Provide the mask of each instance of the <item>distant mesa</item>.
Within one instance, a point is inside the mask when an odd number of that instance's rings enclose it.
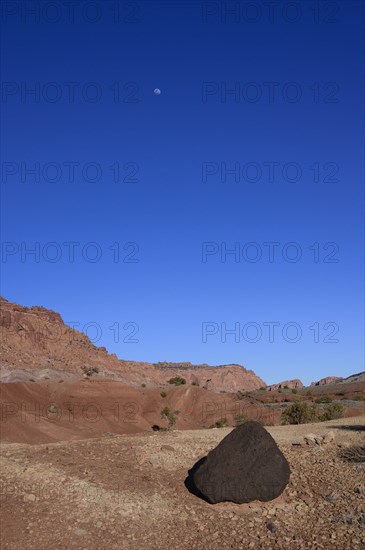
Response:
[[[272,391],[280,389],[294,389],[303,388],[304,386],[300,379],[294,379],[292,380],[288,380],[280,382],[269,386],[266,388],[270,391]]]
[[[91,379],[106,379],[117,380],[131,386],[157,387],[168,385],[168,380],[177,375],[182,375],[188,385],[205,386],[206,390],[220,392],[253,391],[265,385],[264,381],[251,370],[247,370],[243,366],[234,364],[230,365],[210,366],[206,363],[195,365],[189,362],[174,363],[165,361],[154,364],[146,362],[119,360],[115,354],[109,354],[105,347],[96,347],[85,334],[72,328],[65,323],[60,314],[40,306],[26,307],[10,302],[0,296],[0,328],[2,335],[0,351],[2,360],[0,379],[5,382],[25,381],[31,379],[38,380],[46,378],[53,379],[82,378],[86,371],[92,373]]]
[[[319,380],[320,381],[313,382],[312,381],[311,386],[321,386],[330,384],[342,381],[345,380],[341,377],[331,376],[327,377],[325,377]]]

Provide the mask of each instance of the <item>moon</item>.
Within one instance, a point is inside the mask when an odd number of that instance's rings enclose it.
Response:
[[[154,94],[156,95],[160,95],[161,94],[161,90],[159,88],[155,88],[154,90]]]

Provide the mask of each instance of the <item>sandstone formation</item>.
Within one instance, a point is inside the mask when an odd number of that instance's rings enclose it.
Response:
[[[332,376],[328,376],[330,377],[325,377],[316,382],[312,382],[311,385],[312,386],[321,386],[330,384],[343,381],[344,380],[342,377]]]
[[[304,386],[300,379],[292,379],[294,380],[290,380],[279,382],[279,383],[268,386],[269,391],[275,391],[273,390],[283,389],[286,387],[290,389],[295,389],[304,387]]]
[[[183,377],[188,384],[194,384],[213,391],[252,391],[265,385],[264,381],[253,372],[240,365],[209,366],[205,364],[195,365],[188,363],[152,363],[121,360],[114,354],[109,354],[105,348],[94,345],[85,334],[65,324],[60,314],[39,306],[25,307],[8,301],[0,297],[1,361],[1,381],[6,382],[25,381],[31,379],[56,379],[79,378],[82,374],[82,368],[86,367],[100,370],[93,378],[104,378],[113,379],[135,386],[159,386],[166,385],[170,379],[178,375]]]

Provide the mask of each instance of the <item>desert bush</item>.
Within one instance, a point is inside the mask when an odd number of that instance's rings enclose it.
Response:
[[[282,414],[282,424],[303,424],[315,420],[317,411],[314,407],[309,406],[309,404],[305,402],[295,401],[284,410]]]
[[[311,390],[307,390],[306,395],[306,396],[311,397],[313,396],[313,392]]]
[[[82,366],[81,369],[85,376],[89,378],[94,374],[99,372],[99,368],[94,366]]]
[[[365,396],[361,395],[356,395],[354,398],[354,400],[359,401],[365,401]]]
[[[284,389],[289,389],[288,385],[286,385],[285,384]]]
[[[161,412],[161,418],[167,420],[168,424],[168,429],[170,429],[176,422],[176,416],[181,411],[175,410],[177,411],[172,411],[167,405]]]
[[[298,389],[294,388],[291,390],[292,394],[297,394],[297,390]]]
[[[261,391],[265,391],[268,389],[264,386],[262,387],[260,387],[259,390]]]
[[[210,425],[209,428],[221,428],[226,427],[228,426],[228,422],[226,418],[221,418],[221,419]]]
[[[195,381],[193,381],[192,384],[194,386],[199,386],[200,385],[199,382]]]
[[[179,376],[177,376],[168,380],[168,383],[171,384],[178,385],[182,385],[186,384],[186,380],[183,378]]]
[[[315,399],[315,403],[320,404],[325,404],[330,403],[332,402],[332,398],[329,396],[325,396]]]
[[[141,387],[145,388],[147,386],[145,385],[147,384],[143,383],[142,382]]]
[[[323,414],[319,416],[319,420],[322,421],[326,421],[340,418],[343,416],[344,410],[344,406],[341,404],[335,403],[337,404],[329,404]]]
[[[365,463],[365,446],[353,446],[351,447],[345,448],[341,450],[340,455],[343,459],[349,462],[360,463]]]
[[[248,421],[248,417],[244,414],[237,414],[235,417],[235,426],[237,427],[243,424]]]
[[[165,391],[161,391],[160,394],[161,397],[164,398],[167,396],[167,392]]]

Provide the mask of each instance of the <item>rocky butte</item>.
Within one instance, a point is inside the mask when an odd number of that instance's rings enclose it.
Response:
[[[232,364],[219,366],[195,365],[188,363],[171,363],[163,362],[154,364],[143,362],[121,360],[114,354],[109,354],[105,348],[94,345],[86,335],[66,325],[60,314],[40,306],[26,307],[10,302],[0,296],[1,358],[1,371],[0,378],[3,382],[22,381],[33,379],[57,379],[76,378],[82,376],[82,368],[86,366],[99,370],[92,378],[103,378],[117,380],[133,386],[144,384],[151,386],[165,385],[169,379],[181,374],[188,384],[194,383],[208,390],[233,392],[238,391],[251,391],[265,386],[265,382],[252,371],[240,365]]]

